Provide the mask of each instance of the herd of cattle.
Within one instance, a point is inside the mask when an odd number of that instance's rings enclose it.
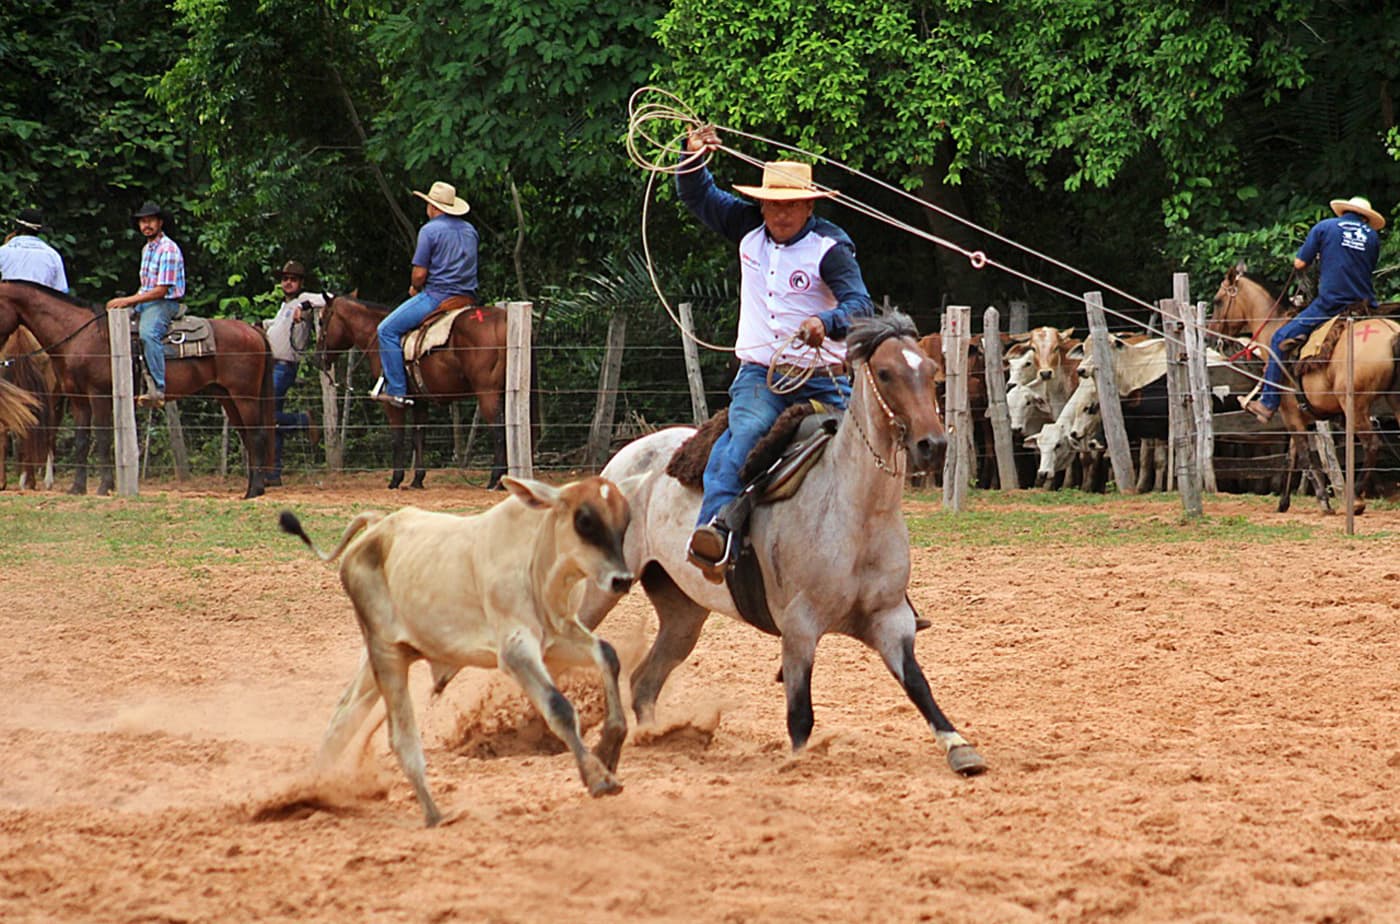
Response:
[[[1046,326],[1018,335],[1003,335],[1007,403],[1015,446],[1019,486],[1055,487],[1074,486],[1103,491],[1108,475],[1094,365],[1083,341],[1074,337],[1074,330]],[[1168,422],[1166,340],[1144,334],[1110,335],[1113,367],[1129,441],[1138,448],[1137,491],[1166,490]],[[979,488],[999,487],[988,408],[985,357],[979,334],[968,341],[968,399],[973,422]],[[944,381],[944,350],[940,334],[923,337],[919,346],[938,364],[938,381]],[[1227,360],[1214,350],[1206,351],[1213,380],[1229,376]],[[1226,406],[1227,386],[1213,388],[1214,412],[1238,410],[1237,405]],[[1237,387],[1248,379],[1235,375]]]

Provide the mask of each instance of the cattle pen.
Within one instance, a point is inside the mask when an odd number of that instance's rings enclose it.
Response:
[[[1359,539],[1342,537],[1336,521],[1275,515],[1259,497],[1219,498],[1202,520],[1183,524],[1176,497],[982,492],[956,517],[928,490],[905,497],[915,562],[909,597],[934,626],[915,640],[932,684],[956,704],[961,727],[988,760],[988,773],[969,781],[950,773],[903,695],[864,647],[835,637],[820,652],[813,687],[818,729],[805,753],[789,754],[776,670],[779,642],[736,622],[716,620],[662,698],[654,727],[632,728],[617,771],[623,793],[593,801],[522,696],[492,672],[466,670],[432,703],[426,672],[412,679],[433,787],[449,819],[429,832],[379,729],[356,772],[321,780],[308,775],[316,745],[364,645],[336,575],[275,533],[276,511],[286,505],[327,536],[357,511],[392,508],[377,475],[351,474],[284,488],[279,497],[242,502],[209,476],[149,483],[140,498],[70,498],[42,492],[0,494],[6,646],[0,678],[16,694],[0,725],[0,914],[6,921],[449,920],[895,920],[1384,921],[1400,903],[1399,723],[1393,666],[1400,657],[1400,579],[1391,549],[1400,511],[1368,512]],[[634,592],[603,628],[629,672],[655,629],[649,606]],[[494,504],[496,496],[443,475],[412,497],[422,508],[466,512]],[[566,682],[595,741],[602,699],[587,677]]]

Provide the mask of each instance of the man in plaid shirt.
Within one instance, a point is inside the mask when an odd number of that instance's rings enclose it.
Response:
[[[185,294],[185,269],[182,251],[176,243],[163,233],[168,215],[156,204],[148,200],[131,216],[147,242],[143,249],[138,292],[129,296],[113,298],[107,304],[106,308],[133,307],[139,317],[139,331],[148,373],[152,380],[152,390],[137,400],[143,406],[159,407],[164,404],[166,383],[165,359],[162,341],[179,309],[179,301]]]

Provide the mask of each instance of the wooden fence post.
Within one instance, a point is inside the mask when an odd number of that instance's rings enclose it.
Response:
[[[1194,429],[1196,441],[1196,456],[1201,475],[1201,485],[1205,493],[1216,494],[1218,490],[1214,465],[1214,427],[1213,406],[1204,333],[1208,307],[1206,302],[1198,302],[1192,312],[1186,315],[1192,323],[1186,327],[1186,341],[1191,387],[1194,399]],[[1189,312],[1189,304],[1183,303]]]
[[[530,402],[532,323],[532,302],[513,302],[507,303],[507,357],[505,407],[508,472],[512,477],[533,477],[530,423]]]
[[[1018,477],[1015,465],[1012,432],[1006,393],[1007,389],[1006,377],[1002,372],[1002,345],[999,327],[1000,315],[996,307],[988,307],[984,313],[983,346],[985,361],[985,375],[988,398],[987,416],[992,429],[999,481],[1002,490],[1014,490],[1019,488]]]
[[[585,467],[597,470],[603,467],[610,453],[621,367],[625,349],[626,313],[620,309],[614,311],[609,321],[604,359],[600,370],[597,396],[585,454]]]
[[[1346,373],[1345,392],[1345,469],[1345,535],[1354,535],[1355,499],[1355,420],[1352,412],[1355,408],[1354,363],[1355,344],[1354,335],[1354,317],[1346,317],[1344,337],[1347,345],[1345,369]]]
[[[1085,294],[1090,343],[1094,364],[1094,373],[1101,419],[1114,476],[1119,492],[1125,494],[1136,493],[1136,481],[1131,452],[1122,411],[1113,358],[1113,353],[1101,292],[1094,291]]]
[[[139,449],[134,411],[134,391],[130,327],[130,308],[117,308],[106,311],[111,348],[113,419],[115,459],[115,490],[119,496],[136,496],[139,492]],[[101,460],[101,464],[107,464],[108,460]]]
[[[322,430],[323,446],[327,465],[330,471],[339,473],[343,469],[344,455],[344,443],[337,400],[337,390],[328,371],[319,371],[319,377],[321,394]],[[348,363],[347,365],[347,391],[348,389]]]
[[[1199,469],[1196,465],[1192,405],[1185,351],[1183,347],[1185,333],[1181,315],[1185,303],[1179,303],[1174,299],[1163,299],[1159,303],[1167,354],[1167,379],[1170,419],[1170,443],[1176,486],[1181,495],[1184,511],[1188,518],[1199,518],[1203,512],[1199,480]]]
[[[944,316],[943,344],[946,382],[945,401],[945,420],[948,438],[943,477],[943,507],[954,512],[961,512],[965,505],[972,460],[971,425],[968,395],[967,366],[971,306],[949,306]]]
[[[1013,335],[1027,333],[1029,329],[1028,304],[1022,301],[1010,301],[1009,306],[1008,332]]]
[[[709,418],[709,414],[697,346],[693,339],[694,327],[691,302],[681,302],[678,306],[682,332],[682,347],[691,400],[693,420],[697,427]]]

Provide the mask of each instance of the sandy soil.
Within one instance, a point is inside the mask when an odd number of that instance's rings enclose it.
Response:
[[[844,638],[823,642],[814,683],[818,727],[811,747],[794,758],[787,749],[776,640],[718,617],[662,696],[660,727],[630,740],[619,769],[625,792],[599,801],[585,795],[570,758],[547,744],[526,703],[493,673],[467,671],[431,706],[417,676],[432,788],[453,823],[429,831],[379,731],[360,766],[333,780],[311,780],[307,770],[321,732],[362,646],[333,570],[312,561],[250,551],[210,570],[203,598],[182,587],[163,603],[149,601],[183,574],[157,561],[63,573],[62,582],[0,564],[0,690],[0,918],[6,921],[473,920],[856,921],[1400,921],[1400,562],[1390,541],[1319,540],[1270,548],[1265,571],[1257,547],[1191,543],[1088,549],[1069,537],[1031,550],[916,549],[912,599],[936,624],[916,645],[938,701],[989,761],[989,773],[969,781],[953,775],[912,707],[872,654]],[[633,663],[654,631],[654,618],[636,593],[603,626]],[[292,486],[257,504],[352,504],[371,484],[351,490]],[[483,493],[445,486],[413,495],[413,503],[449,508],[483,501]],[[1122,502],[1118,516],[1162,516],[1163,507]],[[1400,513],[1368,518],[1366,529],[1400,528]],[[580,700],[597,701],[590,685],[574,681]]]

